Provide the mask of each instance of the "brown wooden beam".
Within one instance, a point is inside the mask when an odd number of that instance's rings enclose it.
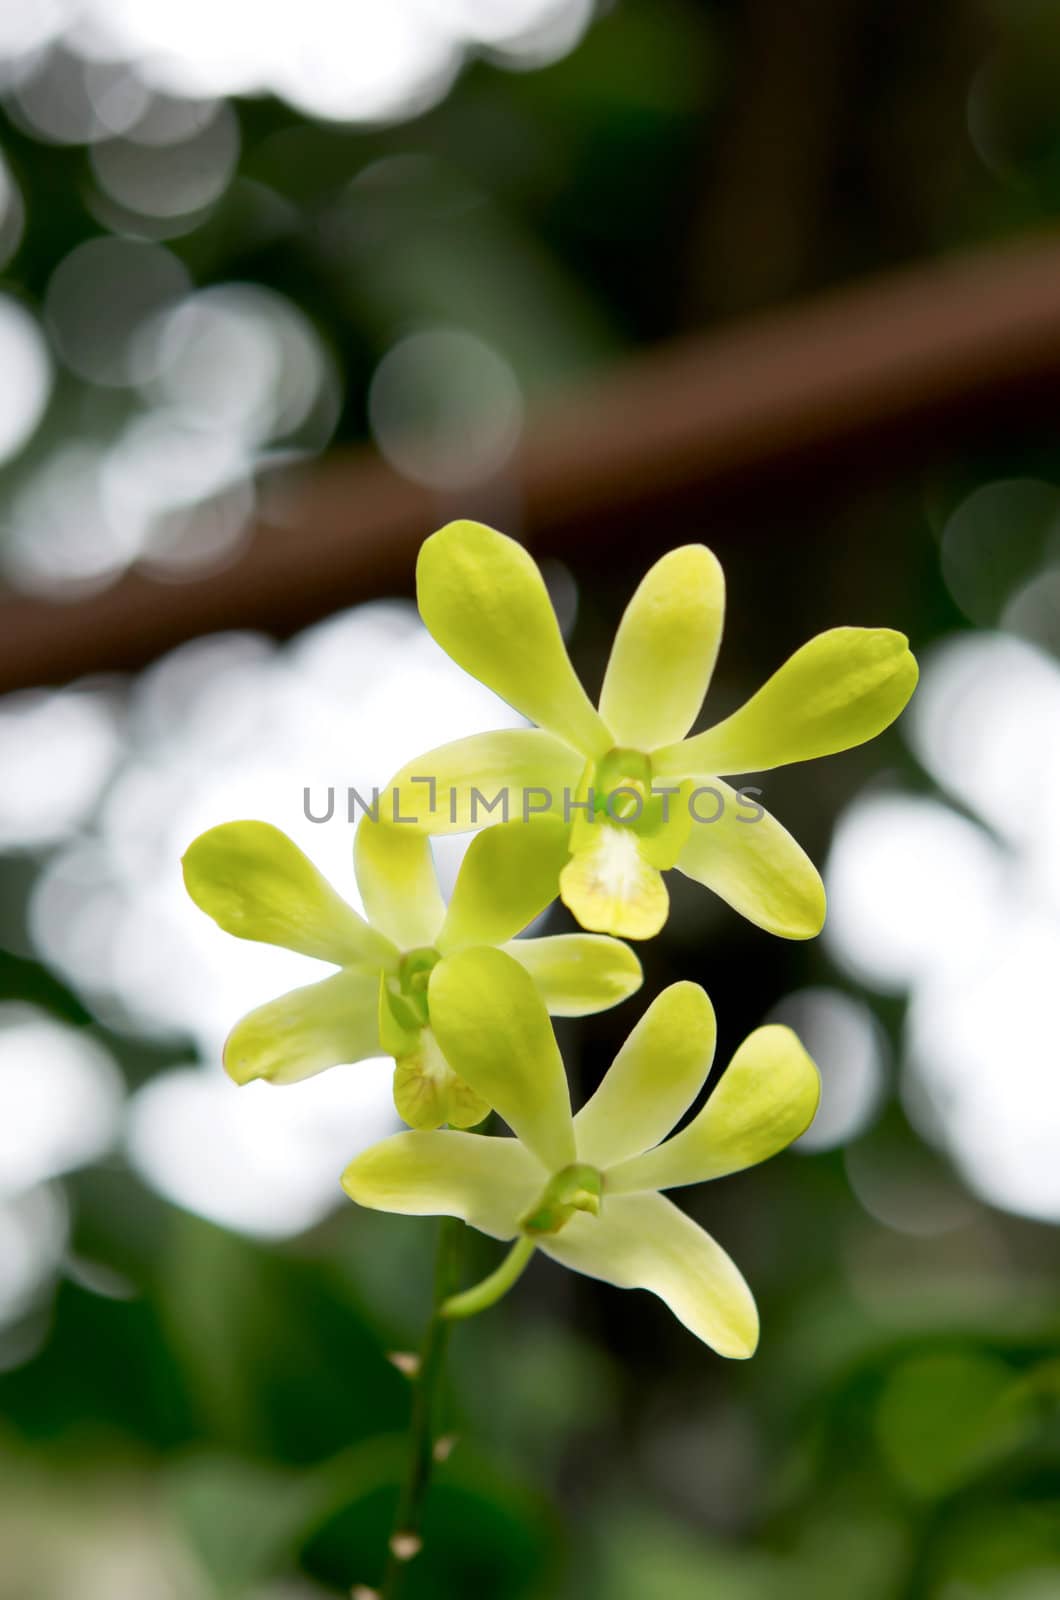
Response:
[[[134,571],[95,597],[68,604],[8,595],[0,601],[0,691],[142,664],[186,639],[224,628],[256,628],[284,634],[360,598],[409,590],[415,551],[430,528],[459,512],[490,515],[542,551],[558,549],[574,530],[605,531],[647,507],[719,486],[756,483],[766,473],[901,434],[911,439],[980,411],[1000,423],[1020,396],[1054,408],[1060,397],[1060,236],[1053,234],[905,271],[735,325],[650,350],[603,374],[586,392],[564,396],[534,420],[505,480],[449,504],[399,478],[368,450],[333,454],[284,486],[284,518],[261,521],[244,553],[227,568],[193,581],[166,584]]]

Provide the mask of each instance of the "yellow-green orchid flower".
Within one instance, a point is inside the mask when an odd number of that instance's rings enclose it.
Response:
[[[649,570],[621,619],[596,710],[573,671],[544,582],[531,556],[516,542],[481,524],[463,521],[447,525],[423,543],[417,569],[419,608],[428,630],[453,659],[539,726],[476,736],[434,750],[398,773],[391,790],[398,809],[431,832],[461,831],[496,819],[483,806],[502,792],[511,797],[513,816],[540,810],[568,821],[570,857],[558,880],[561,897],[584,928],[640,939],[654,936],[667,920],[668,896],[661,872],[674,866],[714,891],[749,920],[779,936],[797,939],[815,936],[823,925],[826,898],[818,872],[796,841],[764,808],[746,802],[718,776],[756,772],[845,750],[876,736],[898,716],[915,688],[918,668],[902,633],[844,626],[818,635],[797,651],[741,709],[705,732],[686,738],[704,700],[721,640],[725,582],[718,560],[701,544],[672,550]]]
[[[429,985],[432,1023],[448,1059],[473,1090],[493,1105],[516,1137],[449,1132],[400,1133],[366,1150],[347,1168],[342,1182],[351,1199],[367,1207],[407,1214],[455,1215],[494,1238],[517,1241],[505,1262],[486,1282],[445,1303],[444,1314],[460,1317],[482,1309],[509,1287],[535,1248],[574,1269],[617,1286],[654,1291],[692,1332],[724,1356],[748,1357],[757,1344],[758,1320],[753,1298],[740,1273],[720,1246],[659,1191],[740,1171],[777,1153],[807,1128],[820,1098],[817,1070],[790,1028],[762,1026],[744,1041],[703,1108],[683,1130],[665,1138],[703,1088],[716,1047],[714,1011],[704,990],[689,982],[676,983],[659,995],[626,1040],[600,1088],[573,1118],[563,1065],[543,1004],[525,970],[500,949],[464,950],[433,971]]]
[[[282,831],[261,821],[235,821],[212,828],[194,841],[183,858],[184,880],[191,898],[229,934],[288,948],[338,967],[339,972],[257,1008],[237,1023],[224,1045],[224,1068],[238,1084],[261,1078],[280,1085],[295,1082],[336,1065],[387,1054],[396,1057],[394,1093],[398,1113],[414,1128],[470,1127],[487,1115],[490,1103],[450,1068],[430,1016],[430,981],[461,951],[480,945],[504,946],[554,1016],[585,1016],[616,1004],[641,986],[642,972],[635,953],[615,939],[578,934],[516,940],[515,936],[551,901],[566,846],[560,828],[551,836],[518,822],[488,830],[473,840],[462,863],[448,909],[440,894],[428,837],[417,832],[364,818],[356,832],[354,865],[367,921],[336,894],[301,850]]]

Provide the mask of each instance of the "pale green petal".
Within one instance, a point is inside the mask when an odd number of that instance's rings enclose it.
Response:
[[[381,814],[403,830],[419,829],[432,834],[454,833],[507,821],[534,819],[548,815],[564,817],[566,800],[575,798],[584,760],[575,750],[554,736],[537,729],[508,729],[469,737],[431,750],[402,768],[380,798]]]
[[[560,871],[568,859],[568,827],[559,819],[543,818],[527,823],[516,821],[489,827],[472,839],[458,873],[445,923],[437,939],[437,947],[447,954],[471,944],[501,945],[523,929],[557,897]]]
[[[569,1097],[563,1063],[543,1004],[526,969],[500,950],[479,947],[443,959],[432,971],[428,993],[432,1028],[451,1068],[492,1106],[551,1173],[575,1161],[575,1147]]]
[[[589,842],[575,854],[560,875],[560,896],[583,928],[638,940],[654,937],[666,923],[670,899],[660,872],[644,858],[637,835],[630,826],[611,824],[599,816],[585,835]]]
[[[490,1107],[456,1075],[448,1065],[430,1030],[425,1028],[418,1037],[414,1049],[396,1060],[393,1089],[395,1107],[402,1119],[415,1129],[432,1130],[446,1124],[460,1128],[474,1127],[489,1114]]]
[[[496,1238],[509,1239],[518,1234],[517,1218],[532,1204],[541,1189],[545,1174],[532,1156],[516,1139],[452,1131],[400,1133],[375,1145],[356,1157],[343,1174],[342,1185],[351,1199],[364,1207],[408,1215],[452,1215]]]
[[[660,1194],[610,1195],[606,1190],[600,1216],[576,1214],[557,1236],[541,1239],[538,1247],[570,1268],[622,1288],[643,1288],[659,1296],[677,1318],[695,1335],[722,1356],[745,1359],[753,1354],[758,1340],[758,1316],[751,1292],[732,1260],[708,1234]]]
[[[184,882],[192,899],[228,933],[250,940],[278,945],[335,964],[373,972],[394,964],[397,955],[391,943],[372,928],[337,895],[300,849],[281,830],[261,821],[239,821],[219,825],[196,838],[183,857]]]
[[[361,819],[355,838],[355,868],[360,894],[371,922],[402,950],[434,945],[445,916],[445,906],[438,885],[429,839],[415,828],[372,821],[367,816]]]
[[[641,964],[635,953],[624,943],[603,935],[584,933],[517,939],[502,947],[530,973],[550,1015],[563,1017],[584,1016],[605,1010],[619,1003],[640,988],[643,978]]]
[[[317,983],[291,991],[247,1014],[237,1023],[225,1042],[223,1058],[226,1071],[237,1084],[263,1078],[275,1084],[295,1083],[333,1066],[384,1054],[379,1041],[377,1023],[377,980],[371,975],[344,971]]]
[[[718,653],[724,617],[725,587],[721,565],[703,545],[690,545],[670,551],[650,569],[639,586],[620,623],[606,672],[600,702],[600,713],[613,734],[615,744],[647,751],[684,737],[700,710]]]
[[[722,796],[722,804],[706,793],[694,802],[701,816],[710,817],[720,812],[716,821],[695,822],[677,863],[679,870],[714,891],[735,910],[765,931],[790,939],[808,939],[820,933],[826,912],[825,892],[819,873],[801,847],[776,819],[756,805],[759,816],[718,778],[703,778],[702,783]]]
[[[669,1141],[607,1172],[607,1190],[614,1193],[673,1187],[719,1177],[758,1164],[783,1149],[803,1133],[813,1120],[819,1100],[820,1082],[816,1067],[791,1028],[772,1024],[757,1029],[743,1042],[699,1115]]]
[[[683,776],[705,771],[724,774],[756,772],[836,753],[868,741],[889,726],[904,708],[917,685],[918,668],[904,635],[890,630],[843,627],[820,634],[797,651],[746,704],[721,723],[690,740],[656,752],[653,761],[657,773]]]
[[[640,842],[640,851],[643,858],[662,872],[675,866],[693,825],[693,820],[689,802],[696,785],[694,778],[675,785],[655,783],[657,792],[652,802],[652,825],[650,829],[640,826],[636,829]],[[678,792],[662,794],[661,789],[675,788]]]
[[[536,563],[523,546],[484,525],[466,520],[449,524],[424,542],[417,563],[417,590],[420,613],[430,633],[452,659],[530,719],[588,755],[604,752],[613,741],[575,674],[562,639],[552,603]]]
[[[714,1008],[702,987],[687,981],[674,984],[660,993],[629,1035],[599,1087],[574,1120],[579,1160],[605,1170],[652,1147],[668,1134],[693,1101],[707,1079],[717,1042]]]
[[[580,770],[577,783],[569,809],[571,823],[569,847],[572,854],[576,854],[595,842],[598,813],[596,809],[597,797],[595,785],[598,763],[589,760]]]

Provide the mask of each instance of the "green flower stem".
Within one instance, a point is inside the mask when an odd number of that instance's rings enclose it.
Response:
[[[411,1556],[400,1552],[405,1541],[418,1539],[434,1462],[434,1436],[438,1389],[442,1377],[451,1324],[442,1314],[442,1307],[458,1279],[464,1225],[457,1218],[445,1217],[440,1222],[435,1266],[432,1312],[421,1351],[419,1368],[414,1380],[407,1472],[398,1501],[381,1592],[381,1600],[397,1600]]]
[[[472,1288],[447,1298],[441,1306],[441,1317],[451,1320],[467,1318],[491,1307],[513,1286],[529,1262],[535,1247],[533,1240],[524,1236],[519,1238],[496,1270]]]

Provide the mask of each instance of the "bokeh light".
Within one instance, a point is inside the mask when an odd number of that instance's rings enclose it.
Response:
[[[238,120],[226,102],[211,106],[211,114],[180,139],[146,142],[134,126],[130,137],[99,142],[91,150],[91,164],[96,179],[107,195],[130,212],[152,218],[180,218],[203,211],[221,196],[234,174],[240,147]]]
[[[1001,612],[1001,626],[1007,632],[1024,638],[1051,654],[1055,659],[1060,659],[1060,568],[1051,567],[1032,576],[1009,596]]]
[[[1033,857],[1038,870],[1051,855],[1055,832],[1055,801],[1060,789],[1060,750],[1048,734],[1060,717],[1060,668],[1031,644],[1000,634],[978,634],[945,641],[928,656],[923,681],[905,728],[918,759],[941,787],[956,798],[1009,845]]]
[[[830,951],[845,969],[877,988],[899,993],[929,967],[945,971],[960,966],[979,951],[990,935],[1005,866],[987,832],[965,817],[927,798],[895,794],[870,794],[857,800],[840,818],[831,847],[826,878],[830,914],[825,935]]]
[[[458,329],[433,329],[409,335],[392,347],[377,367],[369,393],[369,414],[375,440],[384,456],[406,477],[435,489],[458,489],[487,479],[502,469],[518,442],[524,413],[520,384],[510,364],[493,348],[473,334]]]
[[[149,100],[149,91],[141,79],[124,63],[112,61],[88,61],[60,46],[38,55],[18,78],[10,108],[24,129],[43,141],[59,144],[89,144],[124,131],[139,118]]]
[[[217,1069],[182,1068],[156,1075],[131,1101],[127,1144],[132,1162],[147,1183],[175,1203],[232,1230],[263,1238],[291,1237],[312,1226],[343,1202],[337,1176],[359,1150],[399,1127],[392,1101],[393,1061],[388,1058],[342,1066],[298,1086],[301,1092],[292,1096],[269,1084],[251,1084],[240,1090]]]
[[[85,1032],[58,1023],[28,1006],[0,1005],[0,1058],[4,1062],[0,1083],[0,1194],[17,1194],[101,1158],[115,1143],[123,1097],[122,1077],[108,1052]]]
[[[58,692],[30,691],[0,699],[0,769],[5,777],[0,789],[0,848],[8,850],[58,843],[88,818],[119,756],[120,742],[118,719],[112,700],[106,693],[72,689]]]
[[[62,1262],[69,1236],[69,1214],[60,1188],[54,1185],[41,1185],[32,1189],[8,1196],[0,1195],[0,1329],[23,1318],[41,1297]],[[10,1359],[21,1360],[31,1353],[37,1342],[35,1338],[28,1348],[17,1340],[11,1348],[5,1337],[0,1343],[0,1372],[8,1365]]]
[[[1060,563],[1060,494],[1052,484],[1031,479],[997,481],[978,488],[957,507],[942,530],[941,549],[943,575],[955,599],[970,620],[985,627],[996,626],[1006,600],[1026,577],[1037,571],[1045,560]]]
[[[908,1130],[881,1123],[846,1148],[842,1162],[851,1189],[866,1213],[889,1230],[908,1238],[930,1240],[947,1236],[976,1221],[978,1206],[954,1171],[947,1155],[911,1136]],[[938,1138],[938,1127],[932,1122],[932,1136]]]
[[[335,418],[335,376],[321,341],[305,316],[286,298],[254,284],[224,284],[196,293],[143,329],[142,344],[152,352],[147,364],[151,374],[144,391],[157,405],[207,434],[221,433],[255,445],[293,441],[318,446],[326,441]]]
[[[497,58],[508,64],[524,67],[543,65],[562,56],[574,47],[592,20],[593,0],[512,0],[431,0],[431,9],[447,27],[477,43],[489,47]]]
[[[1006,635],[978,634],[946,642],[929,656],[905,731],[925,768],[962,809],[925,796],[865,793],[848,808],[837,825],[826,873],[831,912],[825,938],[837,962],[873,987],[910,998],[905,1040],[906,1104],[923,1134],[945,1144],[974,1190],[1001,1207],[1047,1220],[1060,1220],[1060,1180],[1054,1154],[1060,1143],[1060,1078],[1052,1005],[1053,979],[1060,953],[1060,753],[1050,731],[1060,725],[1060,670],[1040,649]]]
[[[96,238],[77,247],[64,258],[51,278],[45,303],[50,330],[63,359],[77,375],[98,385],[121,386],[148,379],[152,372],[146,361],[153,347],[137,338],[145,321],[183,298],[190,286],[186,270],[172,253],[155,244],[119,238]]]
[[[500,0],[491,6],[463,0],[308,0],[296,11],[273,0],[253,6],[246,0],[94,0],[77,5],[61,0],[8,0],[0,40],[0,52],[14,67],[18,111],[39,136],[61,142],[89,142],[131,127],[151,91],[192,98],[273,92],[312,116],[352,122],[384,121],[425,110],[447,93],[468,51],[486,46],[513,65],[535,65],[571,50],[592,18],[591,0]]]
[[[775,1008],[767,1020],[793,1028],[817,1065],[821,1078],[821,1101],[813,1123],[797,1142],[797,1148],[810,1152],[834,1148],[855,1138],[869,1123],[885,1095],[886,1039],[868,1004],[840,990],[820,986],[794,991]]]
[[[1,151],[0,154],[0,270],[6,268],[16,254],[22,241],[25,224],[25,207],[19,187]]]
[[[134,562],[169,579],[192,575],[229,560],[242,544],[255,509],[255,475],[278,452],[313,452],[329,441],[342,398],[334,360],[307,317],[284,296],[257,284],[225,283],[191,294],[186,271],[173,254],[155,243],[99,237],[78,247],[60,264],[49,286],[46,306],[54,338],[68,366],[87,383],[123,391],[122,405],[108,421],[39,453],[10,488],[6,506],[0,506],[0,562],[11,581],[24,590],[75,595],[106,585]]]
[[[67,596],[87,593],[113,580],[139,554],[143,530],[136,521],[116,515],[116,507],[105,497],[103,475],[109,456],[104,448],[87,442],[62,444],[43,459],[15,490],[2,516],[3,539],[0,554],[6,576],[17,588],[49,594],[57,592]]]
[[[47,346],[37,322],[32,313],[11,296],[0,294],[0,372],[4,376],[0,388],[0,464],[16,454],[37,428],[49,399],[52,382],[52,365]]]

